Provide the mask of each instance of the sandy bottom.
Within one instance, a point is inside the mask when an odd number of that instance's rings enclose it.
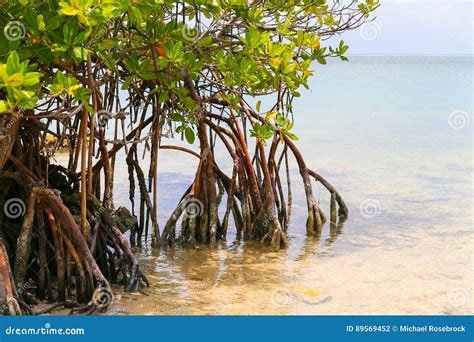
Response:
[[[215,251],[206,248],[164,253],[142,259],[152,287],[144,290],[144,294],[130,294],[117,289],[109,314],[160,315],[219,315],[300,314],[304,315],[323,314],[473,314],[472,246],[474,241],[469,231],[452,232],[448,237],[440,228],[441,237],[433,228],[429,234],[420,228],[407,234],[393,233],[382,238],[367,236],[352,242],[341,234],[337,240],[341,243],[364,245],[361,249],[346,255],[333,255],[330,244],[310,242],[300,254],[291,256],[284,253],[262,252],[252,246],[236,246]],[[389,236],[394,245],[385,242]]]

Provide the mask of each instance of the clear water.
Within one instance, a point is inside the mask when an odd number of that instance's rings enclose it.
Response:
[[[309,164],[337,187],[349,206],[350,216],[343,226],[333,233],[326,225],[321,240],[305,237],[305,209],[303,191],[296,167],[292,165],[295,204],[289,233],[290,247],[279,253],[264,250],[252,243],[235,243],[230,235],[227,244],[214,248],[149,250],[146,246],[139,253],[142,266],[151,281],[151,287],[138,294],[125,293],[118,289],[111,314],[473,314],[473,225],[472,178],[473,164],[472,135],[473,57],[384,57],[362,56],[351,58],[350,63],[336,62],[317,67],[311,87],[295,104],[296,125],[295,132],[300,138],[299,145]],[[193,178],[197,160],[163,149],[160,153],[159,201],[159,218],[162,225]],[[129,206],[126,168],[120,167],[115,186],[117,204]],[[320,188],[316,195],[327,212],[328,194]]]

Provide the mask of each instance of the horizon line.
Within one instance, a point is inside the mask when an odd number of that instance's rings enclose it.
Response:
[[[428,54],[408,53],[404,54],[400,53],[389,53],[385,54],[381,53],[354,53],[352,54],[347,54],[348,57],[473,57],[474,59],[474,54]]]

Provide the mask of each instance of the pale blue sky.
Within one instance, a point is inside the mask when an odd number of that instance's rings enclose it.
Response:
[[[381,0],[381,5],[377,11],[375,21],[365,25],[362,30],[345,33],[342,37],[350,47],[349,54],[427,54],[431,55],[448,54],[454,54],[473,55],[473,0]]]

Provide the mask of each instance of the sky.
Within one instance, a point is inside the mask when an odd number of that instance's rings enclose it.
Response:
[[[420,55],[473,55],[473,46],[474,0],[380,0],[381,5],[376,12],[376,18],[373,22],[364,24],[363,28],[350,32],[344,33],[341,38],[350,46],[349,54],[396,54],[403,55],[407,54]]]

